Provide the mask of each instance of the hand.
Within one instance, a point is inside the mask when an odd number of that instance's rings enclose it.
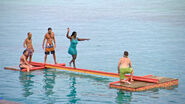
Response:
[[[43,50],[44,49],[44,45],[42,45]]]
[[[30,65],[28,66],[31,68],[34,66]]]
[[[34,48],[33,51],[34,53]]]
[[[56,49],[56,44],[54,46]]]
[[[70,31],[70,28],[67,28],[68,32]]]
[[[24,47],[25,48],[26,48],[25,44]]]

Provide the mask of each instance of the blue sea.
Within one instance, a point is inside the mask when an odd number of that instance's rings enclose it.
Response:
[[[6,100],[26,104],[150,104],[185,104],[185,17],[185,0],[0,0],[0,98]],[[70,34],[74,31],[76,31],[79,38],[90,38],[90,41],[79,42],[77,47],[78,53],[76,66],[79,68],[103,71],[108,72],[117,72],[117,66],[119,58],[122,57],[125,50],[129,52],[129,57],[132,62],[134,70],[134,75],[142,76],[151,74],[157,76],[175,78],[179,79],[179,85],[167,88],[161,88],[138,92],[131,92],[109,88],[109,83],[120,79],[65,71],[57,69],[49,69],[33,71],[29,73],[9,70],[4,70],[4,67],[9,66],[18,66],[20,57],[24,49],[23,44],[28,32],[32,32],[33,40],[33,46],[35,50],[33,57],[33,61],[40,62],[44,62],[44,51],[42,48],[43,39],[48,27],[52,27],[56,40],[56,58],[58,63],[66,63],[67,66],[72,57],[67,53],[70,42],[66,37],[67,30],[68,26],[71,29]],[[47,62],[50,63],[54,63],[52,55],[49,55]]]

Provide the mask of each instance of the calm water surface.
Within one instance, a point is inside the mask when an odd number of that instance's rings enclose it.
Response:
[[[75,0],[31,0],[27,1],[23,0],[0,0],[0,83],[0,97],[7,100],[28,104],[86,104],[158,104],[185,104],[185,29],[185,0],[156,0],[152,1],[144,0]],[[23,50],[23,42],[26,37],[27,32],[32,32],[33,36],[33,45],[35,49],[33,60],[39,62],[44,62],[44,50],[42,50],[42,41],[48,27],[52,27],[55,33],[57,45],[56,50],[57,61],[60,63],[68,63],[72,57],[67,54],[69,45],[69,41],[65,36],[67,31],[66,27],[70,27],[72,31],[77,31],[79,38],[90,38],[91,41],[79,42],[78,47],[77,67],[81,68],[105,71],[108,72],[117,72],[117,62],[122,55],[124,50],[128,50],[134,67],[135,75],[145,75],[152,74],[158,76],[170,77],[179,79],[179,86],[170,87],[165,89],[154,89],[142,92],[130,92],[114,89],[110,89],[108,85],[110,82],[119,80],[116,78],[112,78],[64,71],[56,69],[49,69],[34,71],[30,73],[7,70],[4,70],[3,67],[8,66],[18,65],[20,56]],[[52,55],[48,57],[48,63],[53,63]]]

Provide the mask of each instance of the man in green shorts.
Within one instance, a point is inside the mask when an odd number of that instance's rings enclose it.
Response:
[[[131,84],[129,81],[124,79],[125,78],[125,74],[131,74],[130,81],[133,81],[132,77],[133,79],[133,71],[131,62],[129,58],[128,57],[128,52],[126,51],[124,51],[124,56],[121,58],[120,59],[118,65],[118,73],[120,76],[120,82],[122,82],[126,83]]]

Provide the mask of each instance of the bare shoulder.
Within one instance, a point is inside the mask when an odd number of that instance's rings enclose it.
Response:
[[[128,58],[128,61],[131,62],[130,58]]]
[[[20,55],[22,56],[19,58],[23,59],[24,57],[24,55]]]
[[[25,40],[25,43],[28,39],[27,37]]]
[[[118,60],[122,61],[123,59],[123,57],[122,57]]]

